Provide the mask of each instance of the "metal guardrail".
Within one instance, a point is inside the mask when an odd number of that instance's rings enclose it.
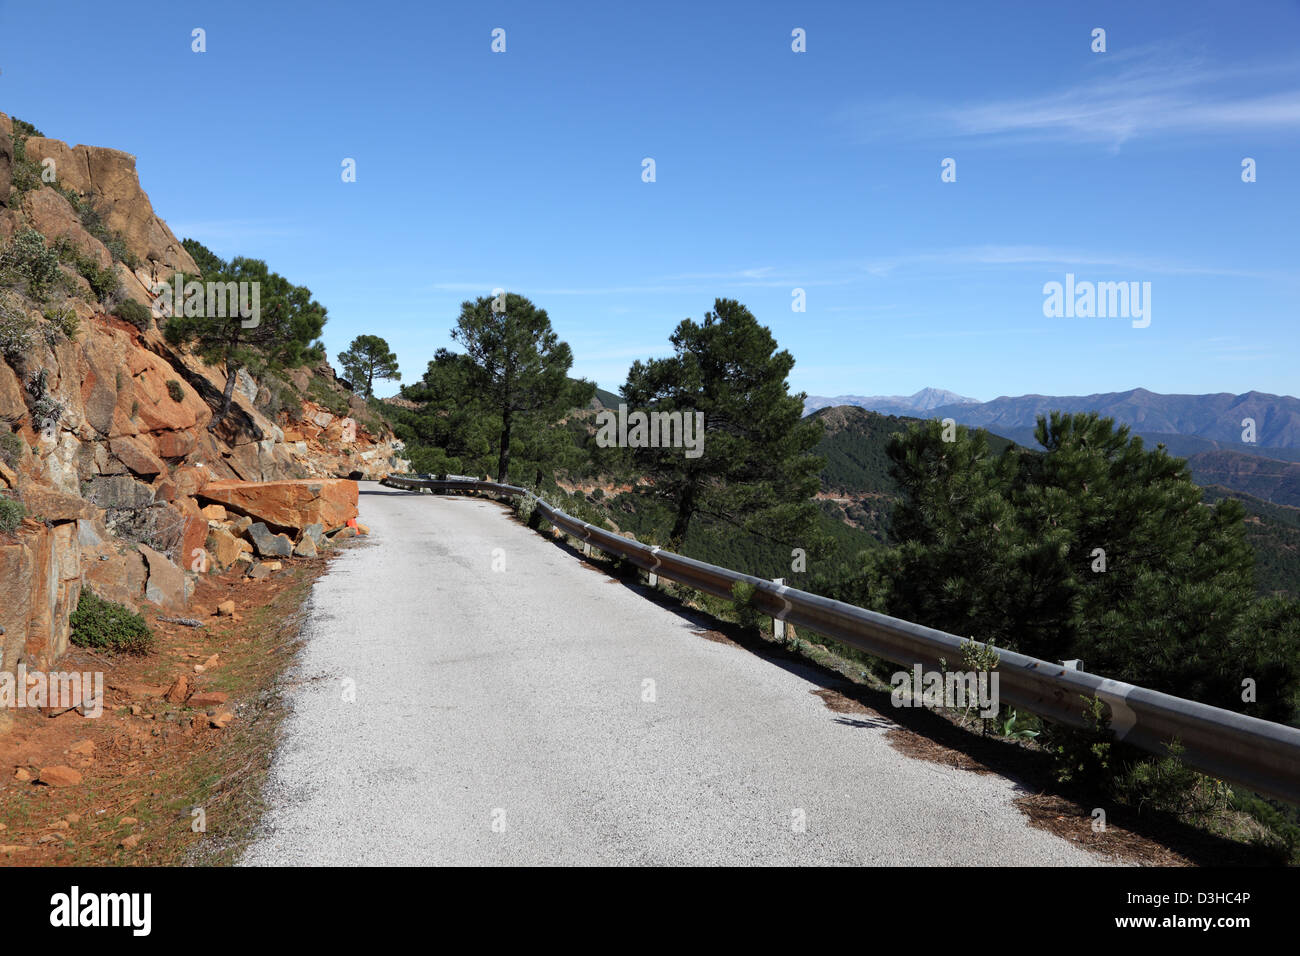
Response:
[[[1086,728],[1081,696],[1098,696],[1108,707],[1115,738],[1164,757],[1167,743],[1176,740],[1184,746],[1183,762],[1203,773],[1244,785],[1257,792],[1300,804],[1300,729],[1244,715],[997,648],[1000,700],[1067,726]],[[422,478],[392,475],[383,483],[413,491],[475,491],[532,498],[542,517],[556,527],[602,551],[622,557],[647,571],[719,597],[730,598],[735,582],[754,585],[754,605],[775,619],[804,626],[861,650],[908,667],[919,663],[927,670],[940,670],[940,659],[960,661],[968,639],[682,556],[599,528],[556,509],[526,489],[489,481]]]

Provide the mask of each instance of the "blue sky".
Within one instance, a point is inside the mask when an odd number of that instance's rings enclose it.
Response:
[[[1008,3],[301,4],[299,14],[270,3],[94,4],[0,4],[0,108],[56,137],[135,153],[144,188],[177,235],[195,237],[222,255],[253,255],[314,292],[331,312],[324,339],[332,357],[361,332],[385,336],[410,382],[444,344],[463,300],[502,286],[533,298],[575,350],[575,372],[617,389],[632,359],[668,353],[667,336],[683,317],[700,318],[718,295],[741,299],[798,360],[790,384],[811,394],[902,394],[933,385],[981,399],[1026,393],[1083,394],[1141,386],[1164,392],[1299,392],[1300,3]],[[1081,280],[1151,282],[1151,325],[1137,330],[1124,318],[1044,318],[1043,285],[1070,272]],[[192,28],[207,30],[207,53],[191,53]],[[340,181],[343,158],[357,160],[357,183]],[[957,182],[940,182],[940,162],[956,159]],[[1242,158],[1256,160],[1257,182],[1241,182]],[[793,28],[806,29],[807,53],[791,51]],[[492,29],[506,30],[506,53],[491,52]],[[791,311],[792,289],[806,290],[806,313]],[[1095,27],[1106,29],[1106,53],[1091,52]],[[656,160],[656,182],[641,181],[644,157]]]

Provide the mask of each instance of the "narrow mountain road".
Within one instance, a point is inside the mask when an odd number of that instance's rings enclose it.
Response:
[[[828,711],[813,680],[734,646],[697,636],[698,626],[605,576],[511,519],[500,505],[474,498],[421,496],[362,483],[361,512],[373,533],[340,556],[314,587],[283,740],[273,763],[264,831],[242,860],[249,865],[447,864],[1098,864],[1106,861],[1030,825],[1013,805],[1013,783],[905,757],[888,744],[878,720]]]

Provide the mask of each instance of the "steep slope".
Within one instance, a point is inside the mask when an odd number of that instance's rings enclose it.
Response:
[[[148,308],[152,283],[199,271],[189,253],[156,213],[137,180],[134,157],[116,150],[67,144],[34,134],[31,128],[0,113],[0,500],[6,519],[0,530],[0,669],[10,670],[21,661],[45,667],[67,647],[69,616],[86,584],[115,601],[183,610],[192,591],[193,557],[208,549],[211,515],[202,511],[202,491],[210,482],[378,476],[406,469],[390,429],[372,417],[367,404],[338,385],[329,366],[240,374],[231,413],[213,429],[213,409],[220,405],[227,372],[168,344]]]

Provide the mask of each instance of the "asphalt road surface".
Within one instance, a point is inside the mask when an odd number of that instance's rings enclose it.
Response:
[[[885,740],[886,725],[868,715],[836,714],[811,692],[822,686],[806,674],[697,635],[697,625],[576,560],[571,553],[515,522],[502,506],[480,499],[412,494],[362,482],[361,515],[373,532],[343,553],[314,587],[305,628],[306,641],[289,693],[291,711],[272,768],[263,833],[242,860],[250,865],[450,864],[800,864],[859,865],[1100,864],[1108,861],[1030,825],[1013,805],[1014,783],[903,756]]]

